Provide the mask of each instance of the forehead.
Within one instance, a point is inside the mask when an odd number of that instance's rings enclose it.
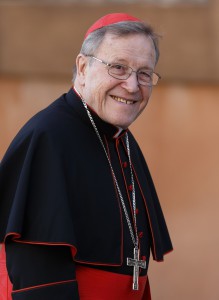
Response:
[[[122,36],[117,36],[110,34],[106,34],[97,52],[99,58],[107,60],[111,62],[115,61],[128,64],[131,66],[136,67],[134,66],[141,67],[147,65],[152,68],[155,66],[156,56],[154,44],[151,38],[142,34],[133,34]]]

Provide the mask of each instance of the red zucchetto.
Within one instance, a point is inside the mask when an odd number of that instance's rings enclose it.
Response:
[[[127,21],[133,21],[142,22],[141,20],[137,18],[132,16],[125,13],[111,13],[113,14],[108,14],[102,17],[95,22],[88,30],[85,35],[85,40],[89,34],[96,30],[106,26],[120,22]]]

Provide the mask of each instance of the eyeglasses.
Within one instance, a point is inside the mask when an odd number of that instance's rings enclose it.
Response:
[[[161,77],[158,73],[152,72],[148,70],[144,70],[144,69],[138,71],[134,71],[131,67],[124,65],[116,63],[112,63],[110,64],[103,61],[91,55],[87,55],[87,57],[90,57],[102,63],[108,67],[108,74],[114,78],[117,79],[122,80],[126,80],[131,76],[132,72],[136,72],[137,78],[139,85],[148,86],[155,86],[158,82]]]

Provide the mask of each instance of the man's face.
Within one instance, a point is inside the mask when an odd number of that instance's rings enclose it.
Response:
[[[115,79],[108,74],[108,67],[102,63],[90,57],[82,57],[78,60],[80,69],[80,63],[84,65],[81,68],[80,79],[82,84],[81,95],[87,103],[99,116],[103,120],[109,123],[122,128],[127,128],[140,114],[143,111],[147,104],[152,91],[152,87],[140,85],[138,83],[136,74],[134,71],[128,79],[124,80]],[[151,38],[139,34],[135,34],[123,37],[118,37],[113,35],[107,34],[94,56],[110,64],[115,63],[126,65],[137,71],[141,69],[153,71],[155,66],[155,49]]]

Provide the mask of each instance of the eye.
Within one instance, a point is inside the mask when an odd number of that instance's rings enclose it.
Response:
[[[152,78],[152,74],[154,74],[148,71],[147,71],[142,70],[138,72],[139,76],[147,78]]]
[[[117,75],[122,75],[126,74],[127,70],[127,67],[123,65],[117,64],[112,64],[110,67],[110,72]]]
[[[122,65],[116,64],[111,65],[111,68],[117,70],[123,70],[126,68]]]

